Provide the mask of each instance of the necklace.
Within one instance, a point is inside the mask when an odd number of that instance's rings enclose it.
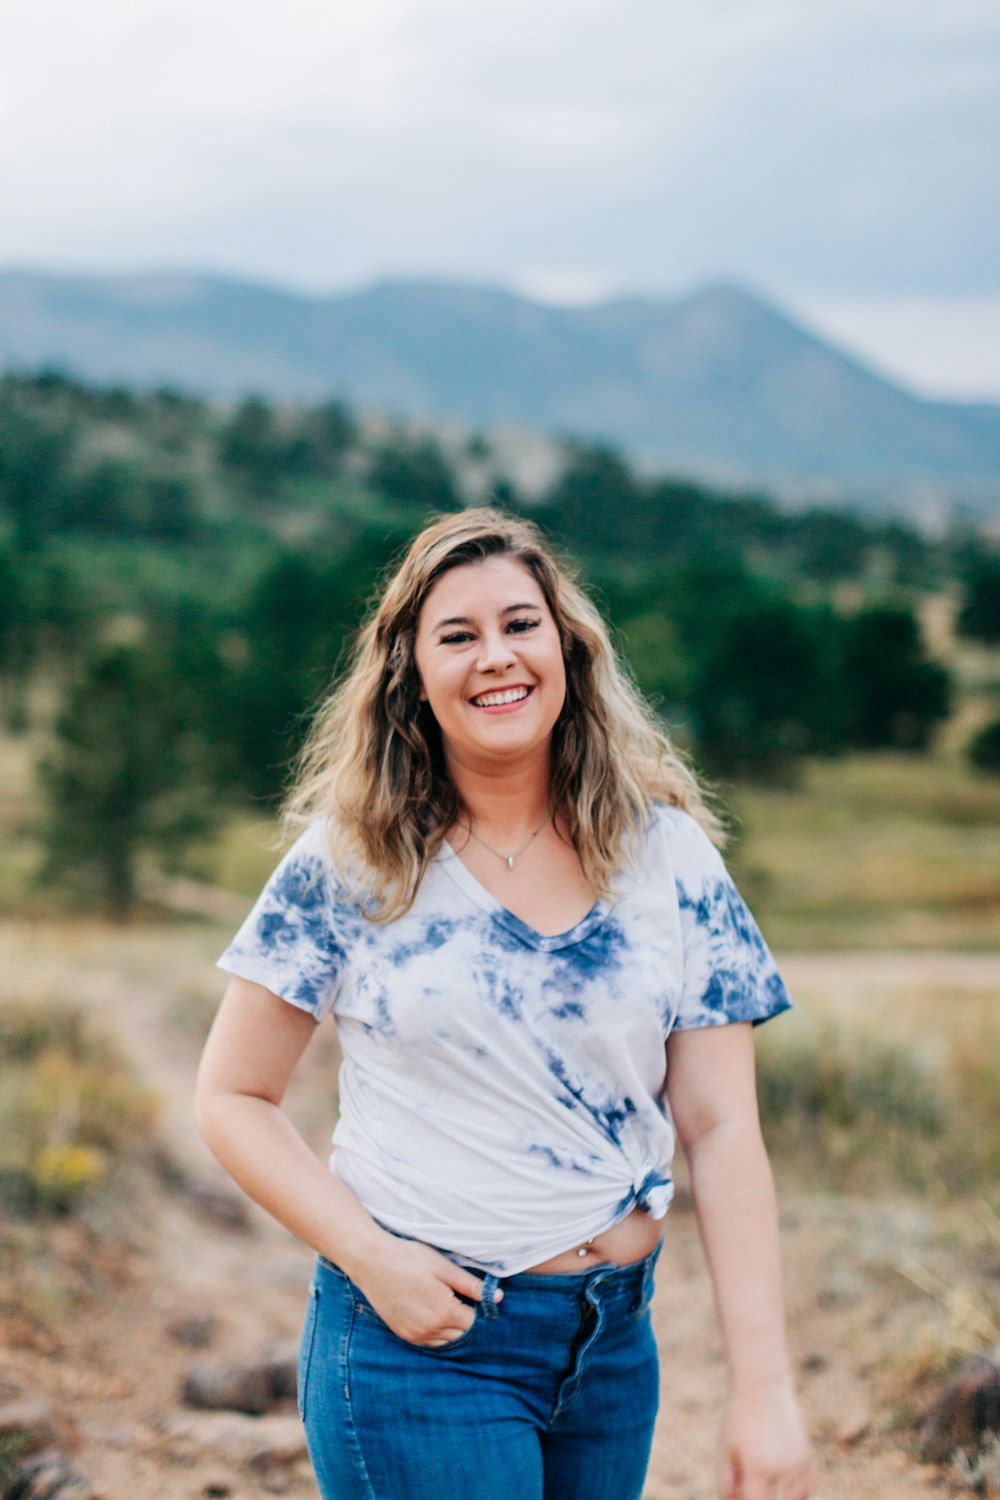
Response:
[[[510,854],[504,854],[488,845],[474,830],[470,823],[469,830],[470,834],[486,849],[500,859],[504,861],[508,869],[513,869],[515,859],[522,854],[551,819],[550,812],[543,821],[534,831],[522,847]]]

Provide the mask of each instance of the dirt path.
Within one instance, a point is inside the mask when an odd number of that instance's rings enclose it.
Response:
[[[221,1363],[253,1357],[267,1341],[297,1337],[312,1254],[254,1208],[250,1234],[241,1234],[200,1216],[190,1201],[152,1184],[136,1204],[130,1244],[96,1262],[96,1245],[72,1225],[59,1228],[50,1249],[63,1284],[44,1293],[30,1278],[23,1286],[32,1317],[9,1320],[0,1381],[47,1397],[76,1423],[81,1441],[73,1459],[109,1500],[182,1500],[211,1495],[316,1497],[305,1458],[258,1470],[169,1427],[185,1415],[178,1396],[185,1372],[197,1361]],[[962,1278],[961,1249],[951,1230],[920,1204],[862,1202],[795,1193],[783,1190],[783,1236],[791,1333],[805,1405],[820,1459],[816,1500],[907,1500],[924,1493],[957,1493],[948,1474],[916,1467],[905,1428],[896,1432],[898,1382],[893,1362],[936,1309],[905,1268],[918,1263],[943,1284]],[[129,1053],[162,1097],[161,1132],[185,1170],[221,1184],[224,1179],[197,1136],[190,1114],[191,1087],[202,1038],[223,983],[210,964],[220,945],[216,932],[198,926],[120,932],[93,923],[0,925],[1,994],[76,996],[121,1035]],[[670,1213],[653,1314],[662,1356],[662,1404],[647,1500],[711,1500],[724,1368],[693,1216],[682,1200]],[[796,955],[782,964],[793,990],[853,993],[859,985],[935,987],[1000,994],[1000,958],[945,954]],[[333,1026],[322,1028],[306,1054],[286,1104],[313,1149],[324,1155],[335,1107],[336,1045]],[[178,1319],[214,1316],[217,1331],[205,1352],[184,1347],[169,1331]]]

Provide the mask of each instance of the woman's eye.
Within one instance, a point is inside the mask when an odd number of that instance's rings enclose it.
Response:
[[[442,644],[460,643],[471,638],[468,632],[458,632],[453,634],[442,637]]]
[[[513,631],[520,633],[537,627],[541,622],[537,619],[519,619],[511,622],[509,628]]]

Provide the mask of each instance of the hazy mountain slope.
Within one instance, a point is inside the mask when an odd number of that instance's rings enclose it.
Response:
[[[386,282],[349,294],[315,298],[223,278],[167,275],[118,278],[68,277],[10,272],[0,275],[0,361],[9,366],[63,365],[91,379],[178,383],[205,391],[233,394],[251,389],[288,399],[339,394],[361,406],[490,425],[514,421],[552,431],[607,438],[639,454],[692,470],[738,477],[868,480],[877,485],[975,479],[1000,486],[1000,408],[923,401],[894,386],[739,287],[712,286],[679,300],[620,299],[589,308],[550,308],[497,289],[419,281]]]

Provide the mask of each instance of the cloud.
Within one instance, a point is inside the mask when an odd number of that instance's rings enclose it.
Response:
[[[796,309],[813,328],[876,367],[893,380],[908,385],[922,395],[1000,402],[1000,296],[994,297],[942,299],[912,298],[884,300],[806,300]]]
[[[720,0],[405,0],[334,6],[323,0],[214,0],[207,6],[188,0],[90,0],[7,0],[0,77],[0,261],[51,265],[211,267],[316,287],[351,284],[385,272],[432,272],[508,280],[536,276],[656,292],[720,274],[744,279],[778,295],[845,300],[986,295],[1000,292],[1000,198],[991,187],[1000,148],[1000,15],[993,0]]]

